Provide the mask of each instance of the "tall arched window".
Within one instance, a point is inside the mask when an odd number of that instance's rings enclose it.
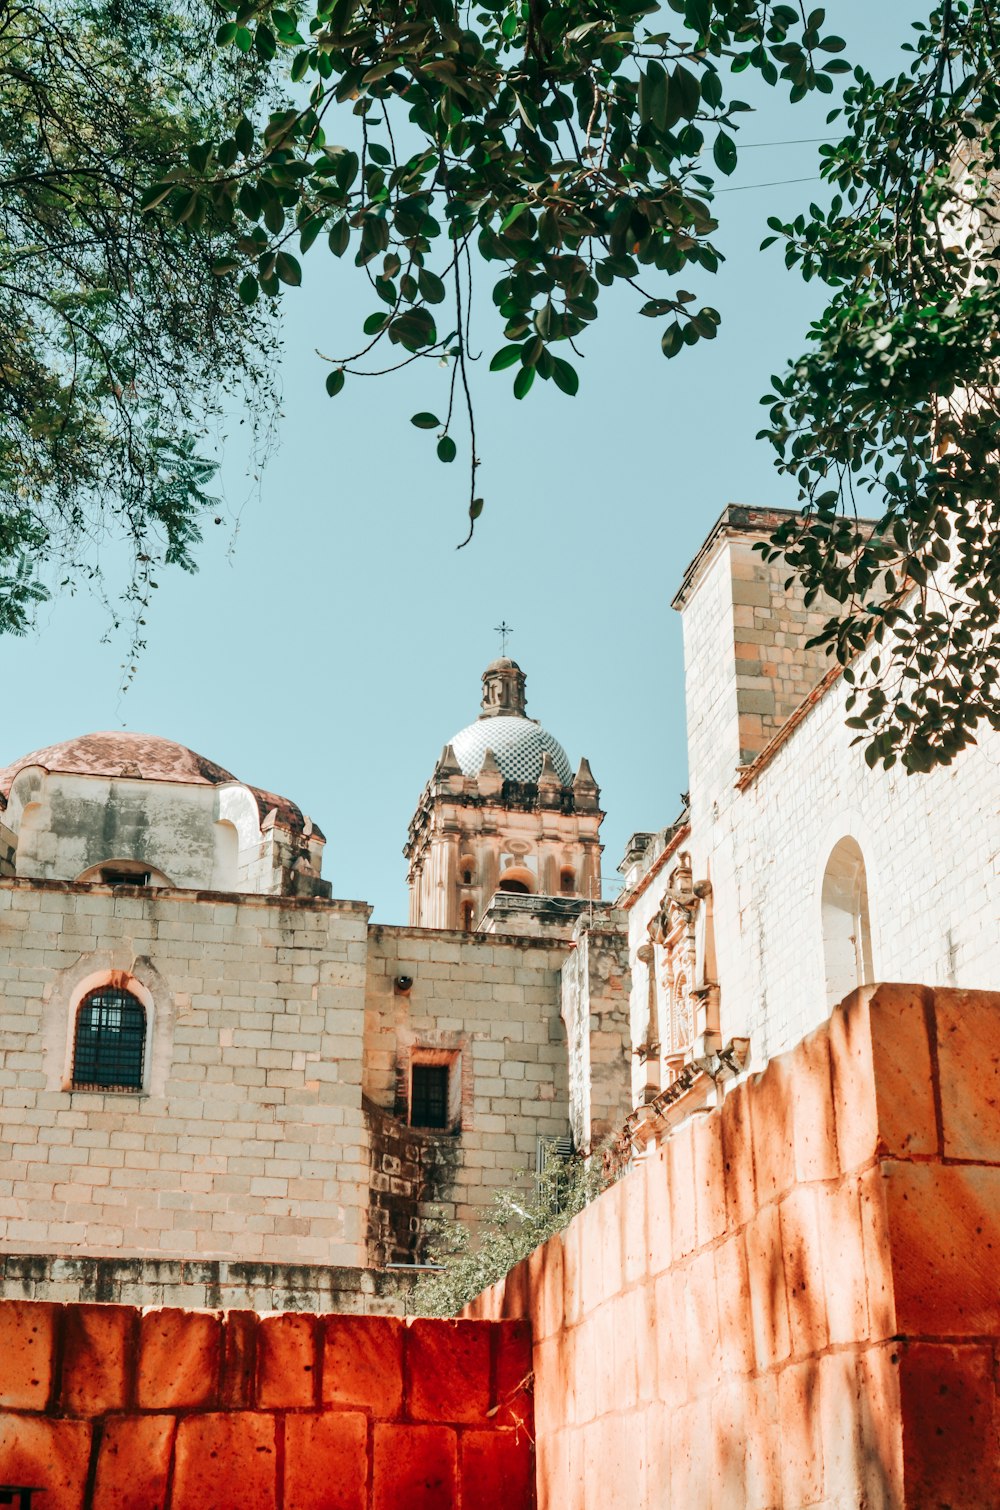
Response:
[[[85,996],[78,1008],[75,1029],[72,1083],[74,1089],[134,1091],[142,1089],[146,1031],[146,1013],[143,1004],[131,993],[118,987],[102,986]]]
[[[853,838],[845,837],[834,848],[827,863],[822,886],[822,923],[827,1006],[831,1009],[858,987],[873,980],[872,953],[867,881],[864,858],[859,845]]]
[[[567,894],[572,895],[575,891],[575,874],[572,868],[564,867],[560,873],[560,890],[562,894]]]

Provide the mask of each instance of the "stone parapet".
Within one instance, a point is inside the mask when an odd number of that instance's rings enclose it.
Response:
[[[56,1257],[39,1254],[0,1254],[0,1298],[64,1302],[90,1302],[181,1306],[187,1308],[251,1308],[256,1311],[299,1311],[371,1314],[400,1314],[406,1312],[406,1298],[411,1286],[409,1276],[357,1267],[131,1257]]]
[[[1000,1330],[996,1256],[1000,1249],[1000,994],[880,985],[856,993],[799,1046],[736,1086],[718,1109],[690,1121],[468,1310],[470,1317],[529,1317],[533,1325],[540,1510],[630,1510],[635,1507],[856,1510],[860,1506],[994,1510],[1000,1502],[997,1376]]]
[[[523,1325],[292,1314],[260,1316],[248,1311],[194,1311],[0,1301],[0,1483],[41,1487],[44,1510],[209,1510],[460,1510],[530,1510],[535,1503],[529,1330]]]

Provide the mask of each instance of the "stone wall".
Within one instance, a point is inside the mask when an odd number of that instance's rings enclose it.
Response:
[[[395,1315],[407,1312],[412,1276],[363,1268],[255,1263],[226,1260],[125,1257],[63,1257],[41,1254],[0,1254],[0,1298],[64,1302],[73,1301],[200,1308],[250,1308],[256,1311],[297,1311]]]
[[[0,1255],[191,1260],[325,1270],[363,1267],[375,1254],[397,1262],[418,1258],[426,1219],[458,1216],[473,1223],[499,1187],[531,1178],[539,1141],[568,1131],[565,1041],[558,1007],[563,943],[407,929],[368,929],[368,908],[360,903],[0,878]],[[126,987],[145,1004],[148,1025],[142,1092],[75,1090],[72,1069],[77,1005],[89,990],[110,983]],[[454,1115],[440,1135],[410,1128],[406,1094],[412,1061],[426,1056],[449,1066]],[[266,1298],[287,1288],[264,1280],[255,1290],[268,1307],[298,1304],[292,1285],[285,1301]],[[146,1265],[147,1302],[163,1298],[160,1282]],[[421,1151],[412,1170],[406,1149]]]
[[[192,1257],[356,1266],[364,1264],[368,1160],[361,1096],[367,908],[361,904],[92,886],[0,879],[0,1249],[21,1253]],[[145,998],[149,1019],[144,1094],[76,1091],[71,1088],[75,1002],[116,970]]]
[[[44,1487],[36,1503],[48,1510],[343,1510],[531,1510],[534,1501],[530,1341],[525,1326],[296,1315],[260,1317],[251,1312],[192,1312],[112,1306],[58,1306],[0,1301],[0,1483]]]
[[[448,1063],[454,1094],[454,1123],[448,1142],[453,1178],[440,1188],[426,1215],[452,1217],[473,1224],[499,1188],[532,1178],[539,1140],[568,1134],[565,1036],[559,1013],[559,972],[566,946],[534,939],[471,935],[413,928],[374,927],[370,929],[364,1062],[366,1095],[383,1109],[397,1106],[406,1121],[405,1092],[412,1061],[424,1054]]]
[[[461,1150],[457,1136],[437,1136],[385,1113],[365,1098],[365,1113],[369,1128],[369,1159],[368,1262],[377,1269],[389,1264],[420,1264],[426,1260],[429,1228],[435,1218],[454,1209],[455,1184]]]
[[[881,985],[854,995],[798,1047],[731,1091],[720,1109],[688,1123],[468,1311],[476,1317],[531,1317],[533,1331],[540,1510],[701,1510],[806,1510],[994,1508],[1000,1501],[997,1375],[1000,1335],[996,1256],[1000,1248],[1000,994]]]
[[[759,632],[786,658],[773,662],[788,691],[775,698],[775,712],[786,718],[800,694],[813,697],[768,753],[741,774],[738,762],[762,748],[747,732],[737,693],[747,674],[732,600],[746,573],[766,570],[750,561],[751,545],[742,538],[717,544],[682,595],[690,786],[691,851],[695,881],[711,880],[721,1006],[721,1039],[749,1036],[755,1066],[796,1043],[829,1012],[822,906],[823,878],[834,847],[847,837],[858,843],[867,871],[873,962],[871,979],[911,978],[935,985],[974,987],[1000,978],[1000,734],[981,725],[977,745],[962,752],[949,767],[921,776],[867,767],[854,730],[845,727],[847,686],[841,679],[817,691],[825,665],[803,643],[809,627],[795,596],[776,579],[750,583],[771,594],[770,605],[742,605],[747,612],[764,614]],[[633,918],[633,949],[646,942],[644,917]],[[638,991],[635,1010],[645,1011]]]
[[[588,1153],[621,1124],[632,1108],[628,943],[623,914],[610,913],[596,924],[586,916],[579,920],[574,938],[575,947],[562,970],[562,1014],[568,1042],[570,1123],[575,1148]]]

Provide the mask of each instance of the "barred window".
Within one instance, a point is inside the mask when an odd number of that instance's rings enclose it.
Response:
[[[425,1128],[444,1129],[448,1127],[449,1065],[415,1063],[412,1068],[411,1112],[410,1117],[411,1125]]]
[[[133,1091],[142,1089],[146,1027],[145,1006],[130,993],[119,988],[103,987],[89,993],[79,1005],[76,1022],[72,1084],[74,1089]]]

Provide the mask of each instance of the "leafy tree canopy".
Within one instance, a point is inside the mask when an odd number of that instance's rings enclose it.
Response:
[[[435,433],[439,460],[451,464],[459,452],[453,432],[460,413],[467,426],[470,522],[479,515],[475,425],[468,367],[472,263],[494,264],[493,298],[503,338],[490,367],[509,372],[515,397],[523,400],[537,380],[553,382],[569,396],[577,392],[576,345],[596,316],[601,289],[623,279],[640,294],[642,314],[658,319],[666,355],[715,336],[720,316],[680,284],[687,269],[716,270],[712,185],[737,165],[737,119],[749,107],[729,92],[733,77],[751,68],[798,100],[812,90],[832,93],[844,42],[825,32],[824,11],[756,0],[589,0],[322,0],[291,8],[259,0],[220,0],[230,17],[217,32],[220,45],[270,61],[302,86],[302,104],[274,112],[263,127],[245,115],[226,138],[204,142],[199,179],[178,171],[150,190],[149,205],[230,220],[232,252],[217,265],[249,303],[301,281],[300,255],[322,238],[334,256],[352,255],[372,290],[357,349],[334,360],[326,382],[333,397],[354,374],[388,371],[428,357],[451,365],[446,405],[413,415],[414,425]]]
[[[823,593],[834,601],[825,636],[853,687],[850,721],[866,744],[867,761],[921,772],[948,761],[971,741],[981,720],[1000,729],[1000,420],[998,416],[1000,281],[997,188],[1000,163],[1000,33],[994,0],[945,0],[916,31],[911,70],[881,86],[859,68],[845,94],[843,140],[823,149],[823,175],[836,191],[827,211],[815,206],[789,224],[769,222],[790,266],[825,281],[833,294],[811,331],[809,351],[774,380],[766,437],[776,449],[779,469],[797,482],[803,515],[782,528],[771,551],[782,554],[812,599]]]
[[[45,0],[39,5],[14,2],[0,16],[0,631],[23,632],[33,604],[46,595],[45,571],[65,570],[65,584],[83,576],[99,579],[104,542],[125,539],[134,559],[125,594],[140,627],[159,561],[191,568],[213,468],[197,451],[226,384],[267,388],[262,358],[271,340],[266,324],[251,318],[234,290],[211,273],[223,233],[194,206],[171,221],[142,213],[142,193],[219,124],[261,100],[260,70],[252,63],[222,65],[212,46],[215,24],[199,0],[164,6],[155,0]]]

